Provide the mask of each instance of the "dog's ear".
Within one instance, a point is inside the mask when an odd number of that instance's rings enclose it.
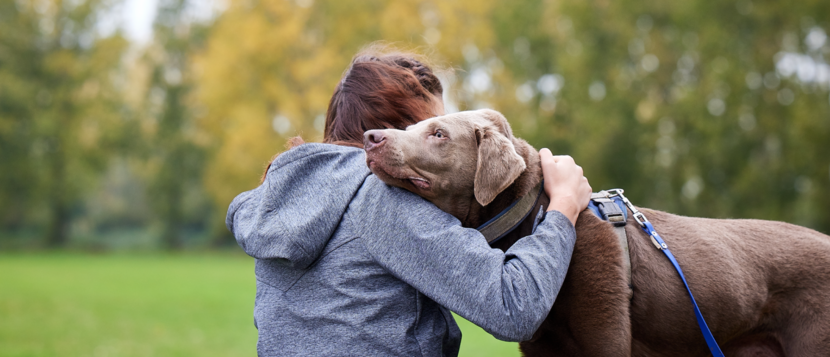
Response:
[[[493,123],[491,119],[486,121],[481,125],[476,126],[476,137],[478,144],[478,154],[477,167],[474,182],[474,194],[477,200],[482,206],[486,206],[494,200],[496,196],[512,184],[526,168],[524,160],[517,152],[510,138],[509,126],[503,116],[495,112],[504,123]],[[505,134],[503,126],[507,128]]]

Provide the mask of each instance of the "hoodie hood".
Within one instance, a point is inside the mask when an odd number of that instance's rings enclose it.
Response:
[[[278,259],[297,269],[305,269],[316,260],[339,225],[340,221],[350,202],[370,172],[366,164],[365,154],[362,149],[326,144],[303,144],[279,155],[272,163],[261,186],[239,195],[230,203],[225,223],[235,237],[238,243],[247,254],[258,259]]]

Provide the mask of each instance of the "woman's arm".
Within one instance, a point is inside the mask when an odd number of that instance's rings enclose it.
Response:
[[[476,230],[463,228],[458,220],[410,192],[387,186],[374,176],[370,176],[353,202],[351,218],[360,217],[361,222],[349,221],[350,228],[356,230],[367,250],[380,265],[430,298],[483,328],[500,339],[514,341],[528,340],[547,315],[563,282],[574,246],[575,234],[570,218],[555,210],[550,210],[532,236],[522,238],[506,252],[490,248],[481,234]],[[573,160],[560,157],[553,165],[549,162],[553,159],[549,153],[542,163],[547,180],[561,182],[557,185],[546,185],[547,193],[564,192],[571,196],[570,200],[556,201],[559,206],[569,211],[579,212],[579,205],[586,204],[590,189]],[[570,191],[561,185],[571,185]],[[558,169],[558,177],[551,176]]]
[[[530,339],[549,311],[565,277],[575,241],[575,232],[569,220],[557,211],[548,212],[534,234],[521,239],[506,252],[488,247],[484,237],[476,230],[463,228],[458,220],[419,197],[407,191],[386,185],[371,175],[355,200],[361,204],[351,208],[361,211],[346,215],[351,218],[362,217],[360,222],[351,221],[348,226],[357,232],[368,253],[384,268],[428,297],[481,327],[501,340],[521,341]]]

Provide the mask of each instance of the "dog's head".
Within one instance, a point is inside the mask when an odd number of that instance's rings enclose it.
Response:
[[[402,130],[389,129],[367,131],[364,136],[364,146],[367,156],[367,163],[372,172],[388,184],[409,190],[429,200],[446,211],[453,213],[452,206],[472,197],[482,206],[488,205],[501,192],[511,185],[526,168],[524,159],[518,154],[512,140],[512,132],[506,119],[496,111],[484,109],[457,113],[428,119]]]

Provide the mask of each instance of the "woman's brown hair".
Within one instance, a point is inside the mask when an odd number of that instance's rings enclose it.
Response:
[[[323,142],[356,147],[363,147],[363,135],[366,130],[391,128],[403,129],[422,120],[443,114],[442,86],[438,78],[429,66],[416,54],[391,52],[381,45],[376,44],[356,55],[335,89],[327,110]],[[289,138],[286,148],[289,149],[304,143],[301,137]],[[276,154],[268,163],[259,182],[263,182],[272,162],[280,154]]]
[[[389,128],[403,129],[422,120],[443,114],[440,109],[443,88],[438,78],[429,67],[419,60],[417,55],[404,53],[376,54],[374,49],[370,49],[355,56],[332,95],[327,112],[323,142],[362,147],[364,131]]]

